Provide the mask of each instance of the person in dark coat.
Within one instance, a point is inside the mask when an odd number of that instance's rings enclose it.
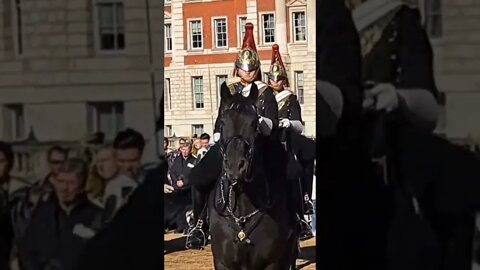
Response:
[[[192,145],[189,141],[180,147],[181,155],[177,157],[170,168],[171,183],[167,183],[175,188],[174,194],[165,195],[165,203],[170,207],[164,209],[169,209],[168,217],[164,220],[169,224],[164,225],[170,228],[175,228],[177,232],[185,232],[188,230],[188,226],[186,216],[187,211],[191,210],[192,201],[191,197],[190,174],[196,163],[196,158],[191,153]]]
[[[95,235],[96,231],[101,229],[102,225],[100,208],[88,200],[85,188],[88,172],[87,164],[82,159],[69,159],[63,165],[52,184],[54,188],[54,194],[44,197],[37,207],[19,243],[19,264],[21,269],[29,270],[48,269],[56,269],[73,270],[84,247],[86,241]]]
[[[188,187],[190,183],[189,179],[190,173],[194,166],[196,159],[191,153],[192,149],[192,144],[188,142],[180,147],[181,155],[176,158],[170,168],[170,173],[172,185],[175,189],[184,189]]]
[[[167,171],[166,161],[163,157],[161,161],[154,167],[149,166],[149,170],[142,174],[145,178],[131,196],[128,203],[118,211],[114,219],[102,230],[93,238],[86,243],[85,250],[80,259],[76,270],[153,270],[162,269],[163,265],[163,254],[164,250],[163,227],[162,217],[164,216],[163,209],[163,197],[161,191],[161,187],[166,177]]]

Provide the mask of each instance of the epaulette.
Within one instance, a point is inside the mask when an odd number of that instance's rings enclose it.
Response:
[[[231,83],[233,84],[229,84],[228,87],[229,90],[231,95],[233,95],[237,93],[236,86],[237,88],[238,83]]]

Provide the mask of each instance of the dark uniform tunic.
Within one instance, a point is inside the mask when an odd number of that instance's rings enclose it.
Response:
[[[383,83],[392,83],[396,88],[403,89],[424,89],[430,91],[436,96],[438,95],[437,88],[434,81],[433,64],[433,50],[427,34],[421,24],[421,17],[420,12],[416,9],[403,5],[396,13],[384,29],[380,39],[369,52],[364,55],[363,66],[363,73],[362,78],[363,82],[371,81]]]
[[[79,258],[83,250],[88,239],[92,237],[94,233],[101,228],[101,209],[87,199],[86,195],[82,198],[78,205],[73,208],[68,215],[60,206],[56,197],[52,195],[38,205],[19,245],[19,260],[21,269],[26,270],[48,269],[47,267],[55,267],[52,269],[61,269],[66,270],[73,269],[79,262]]]

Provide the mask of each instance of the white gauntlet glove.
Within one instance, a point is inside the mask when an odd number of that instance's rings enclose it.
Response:
[[[399,98],[397,94],[396,88],[391,84],[387,83],[382,83],[365,92],[365,95],[363,103],[363,107],[366,108],[373,106],[375,107],[375,110],[379,111],[384,109],[388,112],[395,110],[399,105]]]
[[[174,189],[173,187],[167,184],[164,184],[164,193],[172,193]]]
[[[213,139],[216,144],[220,139],[220,135],[222,134],[218,133],[214,133],[213,135]]]
[[[259,119],[259,126],[258,126],[260,133],[266,136],[269,136],[271,132],[273,125],[272,121],[270,119],[260,116]]]
[[[291,121],[289,119],[283,118],[284,119],[280,119],[279,126],[280,127],[287,128],[287,129],[291,127]]]

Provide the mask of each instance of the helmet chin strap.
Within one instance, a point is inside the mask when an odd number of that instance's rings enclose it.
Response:
[[[248,85],[250,83],[254,82],[257,76],[259,69],[256,69],[256,70],[253,76],[252,77],[251,81],[248,81],[244,79],[244,78],[240,76],[241,82],[244,85]],[[238,75],[238,70],[237,73]]]

